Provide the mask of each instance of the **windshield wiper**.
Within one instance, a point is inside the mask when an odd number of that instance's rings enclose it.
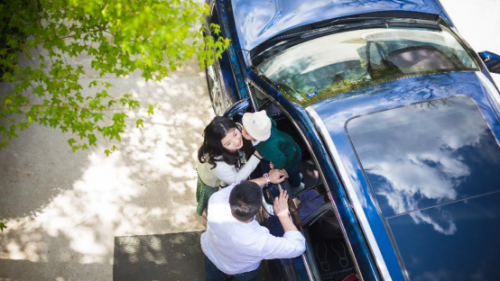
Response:
[[[391,18],[383,17],[358,17],[356,18],[350,18],[338,19],[322,25],[324,27],[319,27],[319,25],[313,25],[305,26],[297,30],[287,32],[274,37],[253,49],[250,54],[252,60],[257,66],[265,58],[269,57],[291,46],[310,39],[311,37],[315,37],[330,33],[338,32],[342,30],[351,29],[364,28],[367,26],[375,26],[386,27],[386,21]],[[332,23],[338,23],[333,25]]]
[[[341,18],[326,22],[315,24],[313,24],[313,28],[320,28],[328,26],[343,24],[353,23],[357,23],[367,21],[371,21],[375,20],[377,21],[384,20],[388,20],[391,18],[387,17],[347,17],[345,18]]]
[[[329,26],[342,25],[353,23],[372,22],[376,24],[381,22],[385,22],[388,27],[403,27],[414,26],[434,28],[438,27],[440,25],[435,21],[424,19],[404,18],[388,17],[349,17],[337,19],[327,22],[317,24],[313,24],[313,29],[325,27]]]
[[[399,18],[397,19],[391,19],[386,22],[386,24],[388,28],[393,27],[420,27],[434,29],[441,29],[439,24],[438,22],[420,19],[403,19]]]
[[[330,33],[337,32],[342,30],[351,29],[357,29],[361,27],[371,26],[369,27],[380,26],[385,27],[386,19],[382,19],[380,20],[370,21],[354,22],[350,24],[348,24],[328,26],[321,28],[317,28],[303,33],[300,38],[302,39],[306,38],[320,35],[326,33]]]
[[[320,34],[327,32],[331,32],[343,30],[348,28],[352,28],[369,25],[377,25],[384,24],[390,19],[386,17],[357,17],[355,18],[346,18],[334,20],[327,23],[319,24],[315,24],[311,25],[309,29],[286,33],[280,35],[272,38],[267,41],[267,43],[270,43],[278,41],[289,41],[290,39],[305,38]]]
[[[273,55],[289,47],[310,39],[316,37],[331,33],[352,29],[369,28],[375,27],[386,28],[411,27],[416,27],[439,30],[441,29],[440,24],[434,20],[387,17],[349,17],[337,19],[326,22],[301,27],[297,29],[286,32],[269,39],[249,52],[253,62],[257,65],[261,63],[264,59]]]
[[[343,29],[343,27],[348,24],[356,24],[365,23],[368,21],[372,21],[376,24],[392,19],[388,17],[351,17],[347,18],[343,18],[337,19],[330,21],[311,25],[302,27],[298,30],[291,31],[285,32],[266,41],[271,42],[282,41],[291,39],[296,38],[301,38],[305,34],[317,32],[319,28],[320,29],[325,30],[324,28],[328,28],[330,30]]]

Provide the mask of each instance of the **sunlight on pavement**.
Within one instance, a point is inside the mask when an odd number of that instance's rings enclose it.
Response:
[[[87,156],[87,161],[82,161],[81,156],[66,154],[67,158],[59,164],[54,164],[50,169],[60,169],[61,165],[74,165],[80,172],[80,177],[66,183],[63,179],[57,179],[58,188],[34,186],[30,188],[43,188],[52,193],[56,192],[51,198],[27,215],[15,216],[5,221],[8,225],[0,242],[0,260],[24,260],[32,262],[66,262],[84,264],[113,264],[114,237],[120,236],[183,232],[204,229],[203,221],[195,215],[196,172],[194,168],[197,150],[201,142],[202,130],[213,114],[204,84],[204,79],[199,73],[196,77],[184,78],[168,78],[160,82],[146,82],[142,79],[131,79],[124,85],[117,85],[116,92],[128,91],[138,98],[144,106],[153,100],[157,108],[153,117],[148,117],[147,108],[141,109],[129,116],[144,118],[144,128],[139,129],[134,126],[135,119],[130,121],[129,128],[123,135],[119,150],[107,157],[103,152],[107,144],[101,142],[99,148],[80,153]],[[59,140],[53,139],[51,129],[39,128],[38,139],[64,150],[70,149],[65,142],[66,135]],[[27,158],[30,152],[26,151],[19,155],[20,159]],[[38,165],[49,165],[40,157]],[[35,145],[34,149],[44,149]],[[40,174],[35,176],[41,177],[46,175]]]

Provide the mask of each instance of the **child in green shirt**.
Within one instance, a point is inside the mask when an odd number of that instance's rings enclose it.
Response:
[[[243,129],[242,130],[242,135],[245,139],[250,140],[254,144],[255,148],[262,158],[270,162],[274,165],[273,169],[285,169],[290,177],[288,179],[291,186],[294,190],[304,189],[304,185],[301,181],[300,167],[301,159],[301,149],[289,134],[279,131],[276,126],[276,122],[272,119],[268,117],[265,111],[261,111],[253,113],[245,113],[242,120]]]

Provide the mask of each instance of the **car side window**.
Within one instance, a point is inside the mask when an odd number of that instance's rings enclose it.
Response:
[[[259,110],[263,109],[263,108],[270,99],[269,99],[268,95],[264,93],[264,91],[257,86],[250,84],[250,90],[253,95],[253,97],[257,110]]]

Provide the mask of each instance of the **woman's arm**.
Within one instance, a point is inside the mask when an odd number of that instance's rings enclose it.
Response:
[[[226,184],[238,183],[242,181],[247,179],[260,162],[260,159],[253,154],[244,166],[238,171],[234,165],[230,165],[222,161],[218,161],[217,166],[213,169],[214,175]]]
[[[278,170],[274,169],[269,172],[267,180],[265,176],[258,178],[253,179],[249,180],[252,181],[256,183],[261,187],[265,186],[268,182],[269,178],[269,182],[276,184],[278,184],[284,181],[288,176],[286,170]]]

